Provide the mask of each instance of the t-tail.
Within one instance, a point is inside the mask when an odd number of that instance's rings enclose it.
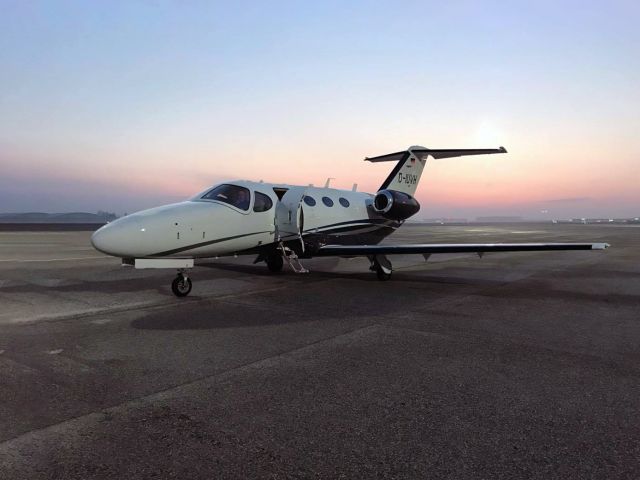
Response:
[[[430,149],[420,146],[412,146],[406,150],[370,158],[365,158],[366,161],[377,162],[396,161],[397,163],[380,188],[374,199],[373,207],[376,212],[390,218],[401,221],[415,214],[419,210],[420,206],[414,196],[428,157],[430,156],[436,159],[473,155],[508,153],[504,146],[496,149]]]
[[[385,181],[378,190],[392,190],[401,192],[414,196],[419,181],[427,159],[430,156],[436,159],[474,155],[507,153],[507,151],[503,146],[496,149],[430,149],[420,146],[411,146],[407,150],[370,158],[365,158],[366,161],[375,162],[397,161],[396,165]]]

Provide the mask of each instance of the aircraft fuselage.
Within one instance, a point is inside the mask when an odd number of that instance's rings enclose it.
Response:
[[[401,225],[400,221],[392,220],[376,213],[372,206],[374,195],[366,193],[329,188],[306,187],[245,181],[233,181],[220,184],[239,187],[248,190],[248,201],[237,205],[211,198],[202,198],[213,189],[208,189],[186,201],[145,210],[121,218],[106,225],[93,234],[92,243],[99,250],[107,254],[124,258],[156,258],[161,257],[198,258],[257,253],[272,248],[281,240],[288,246],[296,250],[301,257],[312,256],[315,249],[326,244],[352,245],[365,243],[375,245]],[[265,209],[264,196],[257,199],[260,194],[268,197],[272,203]]]

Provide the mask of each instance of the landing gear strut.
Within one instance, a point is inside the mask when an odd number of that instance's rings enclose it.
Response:
[[[376,255],[369,258],[371,262],[370,270],[375,271],[378,279],[381,281],[386,281],[390,279],[392,274],[392,266],[390,261],[383,255]]]
[[[192,282],[190,278],[186,274],[184,271],[179,271],[176,277],[173,281],[171,287],[174,294],[178,297],[183,297],[187,296],[190,292],[192,288]]]

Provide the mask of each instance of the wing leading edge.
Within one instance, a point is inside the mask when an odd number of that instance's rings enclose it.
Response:
[[[547,251],[580,250],[603,250],[610,246],[606,243],[496,243],[492,244],[425,244],[403,245],[327,245],[320,248],[316,254],[318,256],[357,256],[403,254],[426,254],[449,253],[473,253],[506,252]]]

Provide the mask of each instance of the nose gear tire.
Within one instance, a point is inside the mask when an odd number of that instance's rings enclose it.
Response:
[[[173,281],[171,286],[173,294],[179,297],[183,297],[187,296],[190,292],[192,288],[192,282],[190,278],[182,276],[183,275],[178,275]]]

